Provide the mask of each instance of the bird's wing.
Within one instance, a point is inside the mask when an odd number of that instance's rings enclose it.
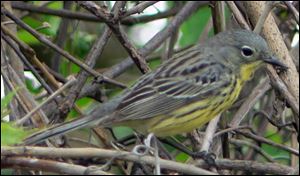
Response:
[[[145,119],[161,115],[167,114],[189,103],[203,99],[210,96],[215,95],[220,91],[220,87],[228,85],[230,82],[230,78],[226,71],[224,66],[220,63],[216,62],[213,55],[204,55],[199,51],[194,51],[177,57],[180,57],[171,61],[167,61],[164,65],[154,72],[147,75],[133,87],[132,91],[129,92],[117,108],[117,121],[121,121],[139,119]]]

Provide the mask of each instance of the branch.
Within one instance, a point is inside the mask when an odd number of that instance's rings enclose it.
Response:
[[[44,36],[40,34],[32,28],[8,11],[4,8],[1,8],[1,13],[7,16],[12,19],[15,23],[30,33],[41,42],[47,46],[54,50],[62,55],[70,61],[86,71],[90,74],[98,78],[100,78],[104,80],[102,81],[109,83],[119,86],[123,88],[125,87],[127,87],[122,84],[118,83],[118,82],[104,76],[100,74],[94,70],[90,68],[85,64],[80,61],[67,52],[63,50],[48,39]]]
[[[272,141],[260,136],[258,136],[250,132],[248,132],[240,130],[236,130],[237,133],[241,134],[246,137],[250,138],[259,142],[265,143],[270,145],[281,149],[286,151],[290,152],[290,153],[298,156],[299,155],[299,151],[297,150],[284,145],[275,143]]]
[[[99,22],[104,22],[104,19],[100,19],[100,18],[90,14],[79,12],[75,12],[68,10],[63,9],[57,10],[52,9],[44,7],[39,7],[28,3],[20,2],[12,2],[12,6],[14,9],[25,10],[29,11],[33,13],[38,13],[52,15],[59,16],[65,18],[80,20],[86,21]],[[175,7],[169,10],[152,15],[145,15],[134,17],[127,17],[123,19],[121,19],[121,24],[126,25],[132,25],[137,23],[141,23],[148,22],[164,18],[167,18],[176,15],[180,8]],[[201,3],[204,5],[208,4],[208,2],[206,1]]]
[[[142,2],[130,9],[126,11],[126,12],[123,16],[122,14],[122,18],[125,17],[129,16],[134,14],[143,12],[144,10],[145,9],[152,5],[153,5],[159,1],[145,1],[143,2]]]
[[[270,48],[276,56],[278,56],[289,69],[280,75],[281,79],[277,79],[279,78],[276,72],[272,66],[268,66],[267,68],[269,72],[268,76],[269,75],[272,81],[272,83],[276,84],[283,81],[282,85],[287,87],[287,89],[282,89],[278,90],[284,95],[288,94],[283,90],[288,90],[291,94],[291,96],[285,97],[290,103],[295,102],[296,104],[291,106],[293,110],[296,114],[294,119],[296,123],[296,129],[299,130],[299,110],[294,109],[293,107],[299,106],[299,75],[295,65],[284,42],[281,34],[273,16],[269,15],[263,28],[262,33],[268,43]],[[243,2],[246,9],[249,17],[253,24],[257,24],[260,17],[264,10],[265,2],[255,1]],[[276,80],[275,82],[272,80]],[[289,98],[293,98],[292,100]]]
[[[110,175],[112,174],[103,171],[99,168],[98,168],[94,166],[92,170],[91,167],[86,167],[78,165],[66,163],[64,162],[54,161],[42,159],[23,157],[1,157],[1,169],[6,168],[28,169],[33,170],[39,170],[47,172],[53,172],[61,174],[78,175],[94,174],[99,175]]]
[[[77,3],[84,8],[89,11],[93,14],[98,17],[104,18],[106,23],[114,33],[117,38],[118,38],[120,42],[127,51],[137,66],[143,74],[144,74],[150,71],[150,69],[145,60],[139,52],[133,45],[128,38],[127,34],[125,32],[122,28],[118,21],[112,17],[108,15],[106,15],[104,10],[96,4],[91,1],[84,1],[80,2],[78,1]]]
[[[216,162],[216,167],[219,169],[234,170],[238,170],[247,172],[252,173],[268,174],[272,174],[285,175],[289,173],[294,169],[290,167],[275,163],[263,163],[254,161],[240,160],[220,159],[216,159],[215,164]],[[205,162],[201,161],[197,161],[197,166],[206,168],[210,167]]]
[[[57,158],[96,158],[94,157],[101,158],[112,158],[121,160],[125,160],[142,163],[151,165],[155,167],[156,161],[155,157],[148,156],[141,156],[135,155],[130,152],[110,150],[105,149],[87,148],[58,148],[36,147],[9,147],[1,146],[1,157],[22,156],[38,157]],[[161,168],[173,170],[181,173],[188,174],[196,174],[215,175],[215,173],[199,168],[189,164],[185,164],[167,160],[161,159],[159,157],[158,162]]]

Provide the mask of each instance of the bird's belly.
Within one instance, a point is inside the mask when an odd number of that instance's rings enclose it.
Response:
[[[224,97],[212,98],[208,101],[202,102],[204,101],[194,103],[189,107],[193,107],[200,106],[199,110],[191,113],[187,113],[183,116],[174,117],[174,115],[170,116],[165,116],[167,115],[157,117],[150,119],[149,123],[146,125],[145,129],[147,129],[147,133],[154,133],[155,135],[160,137],[169,136],[182,133],[189,132],[204,125],[219,114],[231,107],[232,105],[238,97],[241,89],[241,80],[236,80],[238,81],[227,90],[224,90],[225,95]],[[188,107],[183,107],[174,112],[184,112]]]

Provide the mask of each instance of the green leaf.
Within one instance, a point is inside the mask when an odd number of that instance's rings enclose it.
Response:
[[[181,33],[182,31],[182,36],[179,41],[180,46],[183,47],[196,43],[199,37],[206,25],[211,15],[211,12],[209,7],[207,6],[200,8],[197,12],[190,17],[187,21],[183,23],[180,29]]]
[[[190,157],[190,156],[182,152],[181,152],[177,155],[176,156],[176,161],[180,162],[184,162],[188,160]]]
[[[22,142],[29,134],[33,133],[33,130],[24,130],[23,128],[15,126],[13,123],[9,122],[1,122],[1,146],[5,146],[17,144]]]
[[[16,93],[20,88],[16,88],[14,91],[10,92],[2,99],[1,100],[1,120],[4,117],[9,114],[8,107],[8,105],[11,101]]]
[[[131,128],[125,127],[114,127],[113,130],[115,136],[119,139],[120,139],[133,134],[133,130]]]

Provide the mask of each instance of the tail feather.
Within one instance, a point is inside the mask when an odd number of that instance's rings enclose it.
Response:
[[[35,133],[27,138],[23,141],[23,144],[27,145],[31,145],[39,143],[49,138],[62,134],[76,130],[87,126],[92,122],[94,121],[96,117],[91,115],[85,117],[76,119],[72,121],[59,124],[41,131]]]
[[[112,121],[108,118],[110,118],[110,114],[112,114],[118,105],[122,100],[123,96],[121,95],[108,102],[107,102],[96,108],[86,116],[81,118],[76,119],[72,121],[63,123],[46,129],[38,132],[30,136],[23,141],[23,144],[27,145],[31,145],[42,142],[43,141],[51,137],[52,137],[79,129],[85,127],[90,126],[103,125],[102,122],[107,121]]]

